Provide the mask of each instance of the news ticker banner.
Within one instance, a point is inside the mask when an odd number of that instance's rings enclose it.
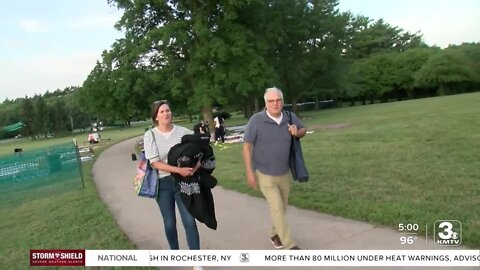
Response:
[[[349,266],[414,266],[418,267],[447,266],[455,267],[480,266],[480,250],[456,250],[449,250],[30,250],[30,266],[93,266],[97,267],[108,266],[246,266],[293,266],[297,267],[306,266],[336,266],[340,267]]]

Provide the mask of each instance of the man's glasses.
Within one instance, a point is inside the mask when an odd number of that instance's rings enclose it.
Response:
[[[276,103],[280,103],[284,100],[280,98],[281,99],[271,99],[267,100],[267,103],[271,104]]]

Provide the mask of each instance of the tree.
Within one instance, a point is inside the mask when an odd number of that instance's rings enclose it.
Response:
[[[406,97],[411,97],[421,96],[421,90],[415,81],[415,74],[421,69],[431,56],[439,52],[439,48],[415,48],[400,52],[393,51],[389,52],[377,53],[361,59],[355,60],[352,66],[355,76],[354,82],[357,86],[356,94],[364,101],[369,98],[372,103],[375,98],[380,98],[384,101],[388,101],[389,98],[396,98],[400,100]]]
[[[375,53],[384,52],[390,52],[394,51],[398,52],[405,51],[411,48],[426,47],[426,46],[422,40],[422,35],[418,32],[413,34],[400,28],[391,26],[382,19],[380,19],[374,22],[366,16],[359,16],[355,17],[350,14],[351,18],[350,24],[347,28],[351,38],[347,42],[348,48],[346,52],[347,57],[358,59],[363,58]]]
[[[62,98],[58,97],[54,99],[53,103],[50,107],[50,111],[49,120],[50,118],[49,126],[49,130],[53,132],[57,135],[63,133],[67,131],[71,131],[72,130],[69,124],[68,125],[67,112],[65,106],[65,102]]]
[[[62,99],[66,112],[66,121],[68,122],[68,126],[67,131],[72,131],[76,129],[84,129],[91,125],[92,116],[88,114],[84,108],[79,102],[79,98],[81,87],[72,87],[68,94],[65,95]]]
[[[457,46],[449,46],[446,50],[451,51],[457,51],[465,56],[466,63],[466,67],[472,71],[475,75],[474,79],[470,82],[466,82],[464,85],[465,87],[465,91],[478,91],[480,88],[480,43],[464,43]],[[463,92],[460,88],[458,92]]]
[[[351,96],[362,89],[353,85],[348,74],[356,75],[348,66],[352,59],[360,59],[376,53],[401,52],[413,47],[424,46],[418,34],[411,34],[380,20],[374,23],[366,17],[354,17],[349,13],[340,13],[337,7],[339,0],[250,0],[246,1],[182,0],[144,0],[138,1],[108,0],[125,13],[115,26],[126,35],[114,43],[111,50],[105,52],[81,88],[80,101],[88,111],[98,117],[126,120],[147,114],[151,101],[168,98],[175,111],[195,116],[199,110],[203,118],[213,124],[212,107],[229,105],[233,109],[243,108],[247,117],[257,108],[264,88],[276,85],[284,90],[286,101],[294,104],[303,99],[338,98],[345,94]],[[393,78],[382,81],[371,96],[386,95],[392,91],[387,84],[393,84]]]
[[[439,48],[414,48],[401,52],[392,54],[392,61],[390,81],[390,85],[394,88],[395,96],[401,101],[404,97],[413,98],[419,96],[417,86],[415,82],[415,75],[423,66],[431,56],[439,52]]]
[[[49,126],[50,118],[49,120],[50,113],[44,98],[40,95],[36,95],[33,99],[33,102],[35,114],[33,116],[33,134],[36,135],[44,135],[46,138],[49,131]]]
[[[3,126],[9,125],[16,122],[20,122],[22,121],[20,109],[21,108],[20,103],[17,103],[13,102],[11,103],[6,103],[0,104],[0,127]]]
[[[25,97],[22,101],[22,122],[26,125],[24,129],[22,131],[22,135],[25,136],[29,136],[27,137],[33,136],[34,132],[33,126],[35,113],[33,103],[31,99],[26,96]]]
[[[343,47],[343,42],[346,38],[345,26],[348,22],[348,17],[340,14],[337,8],[338,2],[334,0],[320,1],[312,1],[296,0],[294,1],[269,1],[269,12],[267,17],[269,21],[264,32],[271,42],[269,50],[270,54],[267,58],[275,69],[280,81],[280,87],[284,90],[286,98],[292,103],[294,111],[297,102],[306,96],[310,96],[316,98],[329,95],[332,83],[327,82],[338,82],[338,74],[330,70],[341,69],[341,54]]]
[[[1,103],[0,104],[10,104],[14,102],[13,100],[10,100],[7,96],[4,101]]]
[[[375,99],[386,93],[391,89],[391,85],[389,85],[389,79],[387,78],[390,74],[388,71],[391,64],[391,58],[386,54],[378,54],[355,61],[352,67],[354,71],[358,76],[356,82],[358,89],[356,95],[359,96],[365,105],[368,98],[373,104]]]
[[[452,94],[457,93],[457,86],[462,83],[475,81],[477,79],[476,75],[468,65],[468,61],[463,53],[462,53],[457,50],[449,50],[445,49],[440,52],[430,57],[425,64],[415,75],[415,81],[417,86],[424,87],[429,87],[437,89],[437,95]]]
[[[349,23],[346,28],[348,38],[344,41],[346,45],[346,49],[342,52],[346,59],[353,59],[349,77],[345,79],[350,82],[345,84],[350,88],[343,91],[351,98],[358,96],[365,105],[367,98],[372,102],[377,98],[381,98],[384,102],[390,97],[396,97],[400,99],[405,96],[404,92],[411,91],[412,87],[408,86],[406,90],[403,84],[409,80],[413,82],[413,74],[409,69],[414,67],[405,61],[403,54],[415,48],[429,48],[422,42],[422,37],[418,32],[413,34],[405,31],[400,28],[391,26],[387,23],[380,19],[375,22],[369,18],[364,16],[354,16],[347,12],[350,19]],[[408,61],[415,61],[411,57]]]
[[[129,55],[135,64],[133,68],[146,72],[155,86],[166,91],[174,105],[179,105],[176,109],[191,113],[200,110],[203,118],[213,123],[212,104],[224,105],[228,103],[239,104],[238,96],[249,97],[261,87],[265,87],[272,72],[264,59],[265,43],[257,42],[259,35],[255,30],[255,23],[260,17],[253,17],[248,14],[261,12],[266,5],[261,1],[168,1],[147,1],[134,3],[114,0],[110,1],[125,12],[117,26],[125,31],[125,43],[129,45]],[[119,60],[119,53],[113,53],[115,60]]]
[[[117,109],[112,106],[113,94],[109,92],[110,90],[108,83],[108,74],[109,70],[101,62],[97,62],[94,68],[87,77],[82,86],[79,90],[78,99],[79,103],[87,113],[100,118],[109,116],[109,111]]]

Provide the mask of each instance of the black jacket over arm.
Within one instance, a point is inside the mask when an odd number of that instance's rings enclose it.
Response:
[[[172,174],[176,181],[180,186],[182,200],[189,212],[200,222],[204,223],[208,227],[215,230],[217,227],[217,223],[215,215],[214,201],[211,189],[216,186],[217,180],[211,174],[215,168],[215,159],[213,151],[207,140],[203,140],[199,135],[185,135],[180,143],[172,147],[168,154],[168,164],[180,167],[195,167],[198,161],[201,160],[201,166],[192,176],[184,177],[178,174]]]

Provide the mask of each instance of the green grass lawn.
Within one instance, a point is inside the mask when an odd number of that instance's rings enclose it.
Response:
[[[463,243],[472,247],[480,248],[480,93],[353,107],[300,114],[312,133],[307,135],[301,142],[311,177],[308,183],[297,183],[293,185],[289,203],[299,207],[397,228],[399,223],[418,223],[423,233],[426,224],[432,232],[435,220],[456,219],[463,223]],[[243,162],[241,158],[241,145],[228,145],[224,148],[217,147],[217,167],[215,174],[221,186],[259,196],[260,192],[249,190],[245,183]],[[347,125],[340,128],[333,128],[339,124]]]
[[[84,133],[77,133],[70,136],[55,138],[34,140],[27,138],[12,140],[0,141],[0,155],[8,155],[13,153],[15,148],[21,148],[25,151],[48,147],[48,146],[73,142],[74,138],[79,146],[88,145],[87,138],[89,132]],[[132,137],[142,133],[149,123],[146,122],[129,128],[113,128],[100,131],[101,137],[104,140],[101,145],[109,144],[111,142],[117,142],[126,138]]]
[[[311,177],[309,183],[294,183],[289,203],[299,207],[398,228],[398,223],[417,223],[423,231],[426,223],[431,228],[437,219],[457,219],[463,223],[463,243],[471,247],[480,248],[480,93],[345,108],[301,113],[305,123],[313,133],[301,140]],[[83,166],[85,189],[0,209],[0,261],[4,269],[28,269],[28,249],[131,249],[135,248],[121,231],[96,192],[91,173],[92,162],[85,162]],[[223,187],[261,196],[259,192],[248,189],[245,183],[243,162],[241,155],[241,144],[233,144],[216,148],[217,164],[215,175]],[[20,147],[27,150],[70,141],[71,137],[38,141],[14,141],[0,143],[0,154],[12,153],[14,148]],[[96,149],[96,155],[113,143],[143,133],[145,125],[121,130],[107,130],[102,133],[102,138],[112,138],[111,142]],[[87,138],[84,134],[76,138],[80,144]],[[235,124],[242,124],[237,118]]]
[[[18,206],[0,208],[0,263],[2,269],[29,269],[29,249],[135,249],[135,247],[121,231],[96,191],[92,177],[92,160],[81,164],[85,182],[85,189],[65,193],[47,198],[27,202]],[[26,151],[71,141],[72,137],[33,141],[25,140],[5,142],[0,145],[0,153],[7,154],[12,153],[14,148],[19,147]],[[146,126],[141,126],[120,130],[107,130],[102,133],[102,137],[112,139],[107,143],[101,143],[95,150],[96,155],[100,154],[105,148],[116,142],[142,133]],[[87,135],[77,135],[78,143],[82,145]]]

